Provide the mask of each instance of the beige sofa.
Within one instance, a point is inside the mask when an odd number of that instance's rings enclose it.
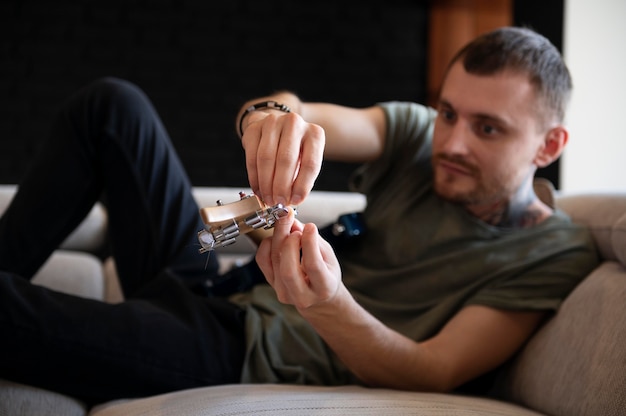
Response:
[[[537,332],[501,375],[497,390],[490,399],[447,394],[417,393],[358,387],[309,387],[286,385],[233,385],[195,389],[140,399],[115,401],[89,410],[78,400],[32,387],[0,380],[0,415],[196,415],[349,415],[443,415],[625,415],[626,409],[626,194],[558,195],[556,205],[570,214],[574,221],[591,227],[603,261],[568,297],[557,314]],[[113,261],[103,262],[93,255],[104,243],[106,213],[98,205],[75,233],[70,237],[36,276],[35,282],[59,290],[110,302],[121,301]],[[358,194],[316,191],[299,209],[299,219],[324,224],[334,221],[338,214],[362,209],[364,198]],[[239,188],[195,188],[195,194],[201,206],[213,205],[218,198],[226,202],[237,199]],[[252,256],[253,248],[243,240],[221,251],[222,267],[227,268]],[[15,190],[15,186],[0,186],[0,213],[4,210]],[[545,188],[540,188],[545,199],[551,199]]]

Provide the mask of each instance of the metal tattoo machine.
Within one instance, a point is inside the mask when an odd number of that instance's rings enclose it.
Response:
[[[224,205],[219,199],[216,206],[201,208],[200,213],[206,228],[198,232],[198,239],[201,245],[200,253],[204,253],[219,247],[224,247],[234,243],[237,237],[246,233],[254,240],[260,240],[254,236],[259,234],[259,231],[272,229],[278,219],[288,214],[288,209],[280,203],[270,207],[254,194],[247,194],[240,192],[240,200]]]

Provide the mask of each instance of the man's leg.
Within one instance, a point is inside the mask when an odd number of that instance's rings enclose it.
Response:
[[[217,265],[214,254],[209,260],[197,253],[196,232],[203,227],[187,176],[153,107],[142,92],[127,82],[108,79],[94,83],[73,96],[62,109],[53,126],[52,132],[20,186],[13,202],[0,221],[0,269],[30,278],[59,244],[81,221],[97,199],[103,195],[108,209],[112,248],[125,294],[129,297],[148,280],[167,268],[184,277],[203,278],[216,272]]]
[[[187,179],[162,126],[145,96],[134,87],[121,81],[108,80],[90,86],[71,99],[61,112],[51,136],[0,223],[0,269],[10,272],[0,274],[0,376],[53,389],[90,400],[104,400],[117,397],[151,394],[187,387],[237,381],[244,352],[242,310],[220,300],[197,298],[170,276],[176,274],[184,277],[204,271],[205,259],[197,254],[195,235],[201,224]],[[119,305],[110,305],[65,295],[32,285],[15,274],[30,278],[52,251],[80,221],[103,192],[109,211],[111,240],[124,290],[131,300]],[[213,262],[206,273],[211,273],[215,266]]]
[[[182,389],[238,382],[245,352],[244,323],[244,312],[236,306],[218,298],[205,298],[194,295],[178,280],[165,275],[155,278],[137,294],[137,298],[115,305],[63,294],[31,284],[23,278],[0,271],[0,377],[66,394],[92,404],[119,398],[148,396]]]

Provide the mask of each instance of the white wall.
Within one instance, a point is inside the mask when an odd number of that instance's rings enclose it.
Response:
[[[567,121],[570,131],[570,141],[561,160],[561,189],[574,192],[595,191],[626,191],[626,0],[565,0],[565,21],[563,53],[573,78],[574,91]]]

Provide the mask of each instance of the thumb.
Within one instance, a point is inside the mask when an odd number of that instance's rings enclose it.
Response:
[[[277,215],[277,221],[274,223],[273,238],[274,241],[282,241],[292,232],[294,227],[299,228],[299,222],[295,220],[295,213],[292,207],[287,206],[286,208],[286,214],[281,214]]]

